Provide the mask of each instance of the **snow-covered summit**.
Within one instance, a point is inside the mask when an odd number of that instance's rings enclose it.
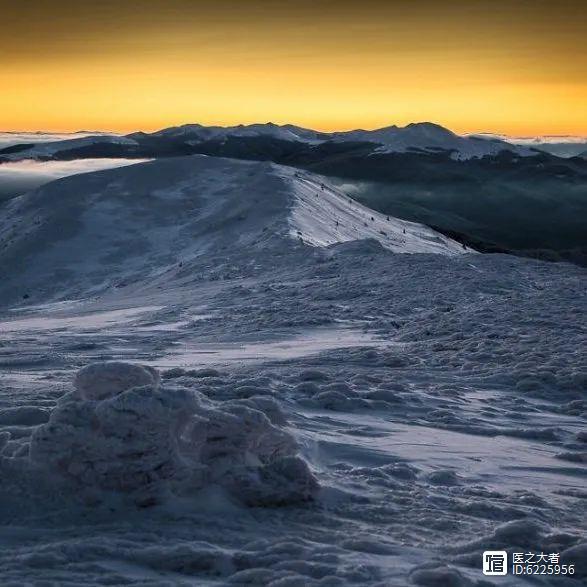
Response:
[[[411,123],[404,127],[390,126],[374,130],[358,130],[336,133],[332,134],[335,141],[361,141],[377,143],[381,145],[377,152],[384,153],[419,151],[450,151],[454,159],[466,159],[483,157],[489,155],[494,155],[502,151],[512,151],[521,156],[526,156],[534,154],[530,149],[513,145],[501,140],[484,141],[477,138],[460,136],[437,124],[426,122],[420,123]]]
[[[224,127],[220,126],[205,126],[198,124],[189,124],[163,129],[152,134],[151,136],[163,138],[180,138],[192,143],[211,140],[222,140],[232,137],[270,137],[286,141],[315,142],[324,137],[323,133],[289,124],[279,125],[269,122],[246,125],[240,125]]]
[[[416,146],[415,143],[420,142],[427,144],[450,141],[459,135],[437,124],[426,122],[421,123],[411,123],[404,127],[400,127],[396,125],[392,125],[373,130],[366,130],[360,129],[333,133],[333,138],[339,140],[364,140],[374,142],[388,143],[393,141],[397,142],[402,141],[409,146]]]
[[[15,199],[8,204],[0,224],[0,263],[8,277],[0,288],[0,297],[15,297],[28,288],[71,287],[70,294],[98,290],[120,280],[150,280],[182,262],[205,262],[208,257],[219,254],[236,260],[243,251],[251,251],[255,257],[267,253],[284,255],[301,246],[321,247],[354,240],[375,239],[385,248],[398,253],[437,253],[453,255],[463,252],[462,246],[425,226],[384,216],[353,201],[317,176],[271,163],[248,162],[202,156],[162,160],[62,179]]]

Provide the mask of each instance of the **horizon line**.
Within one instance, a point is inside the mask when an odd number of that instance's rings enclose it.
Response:
[[[26,134],[51,135],[62,134],[66,135],[85,134],[89,135],[96,134],[107,134],[121,136],[141,132],[149,134],[170,128],[175,128],[193,125],[198,125],[205,127],[234,128],[240,126],[246,127],[256,125],[294,126],[316,132],[328,134],[339,132],[364,131],[374,131],[392,127],[405,128],[411,125],[426,124],[432,124],[448,130],[459,136],[478,135],[494,135],[520,139],[541,138],[564,138],[587,139],[587,134],[580,133],[510,133],[497,130],[470,130],[462,132],[453,130],[449,127],[439,123],[426,120],[407,123],[403,126],[393,123],[382,126],[375,126],[339,128],[328,130],[301,125],[289,122],[277,123],[271,121],[230,124],[222,124],[218,123],[206,124],[195,122],[188,122],[159,127],[153,129],[135,128],[131,130],[116,130],[95,128],[91,130],[82,129],[72,130],[22,129],[0,129],[0,134]]]

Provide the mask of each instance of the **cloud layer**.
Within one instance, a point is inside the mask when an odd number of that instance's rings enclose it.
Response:
[[[94,132],[59,133],[33,132],[0,132],[0,149],[2,149],[16,144],[43,143],[65,140],[76,138],[82,138],[88,136],[93,136],[103,134],[112,134],[112,133]]]
[[[43,162],[32,160],[25,160],[0,164],[0,203],[4,200],[17,196],[54,180],[72,175],[135,164],[146,160],[139,159],[105,158],[101,159],[83,159],[68,161],[47,161]]]

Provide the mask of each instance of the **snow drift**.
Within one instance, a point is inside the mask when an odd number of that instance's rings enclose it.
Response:
[[[305,462],[296,455],[296,443],[291,434],[281,425],[283,419],[277,407],[269,404],[266,397],[256,403],[254,398],[217,403],[209,400],[195,390],[167,386],[161,389],[157,372],[153,368],[121,362],[103,362],[90,365],[78,372],[75,381],[75,390],[61,398],[46,424],[39,426],[33,434],[30,447],[30,462],[82,487],[129,493],[141,504],[147,504],[169,492],[187,496],[210,485],[220,486],[247,505],[278,505],[310,500],[319,487]]]

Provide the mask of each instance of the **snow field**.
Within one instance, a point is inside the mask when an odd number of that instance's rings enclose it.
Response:
[[[8,310],[0,320],[0,566],[4,584],[128,585],[421,586],[488,586],[480,571],[482,551],[556,552],[579,569],[576,577],[558,580],[538,576],[534,584],[578,587],[585,578],[585,418],[585,269],[500,255],[396,254],[368,228],[368,240],[348,241],[341,225],[362,221],[364,209],[349,205],[316,177],[273,166],[196,158],[93,174],[21,200],[18,210],[34,222],[36,205],[62,195],[64,209],[43,208],[45,233],[11,215],[1,234],[27,234],[29,267],[16,267],[17,251],[0,254],[4,263],[13,260],[14,281],[2,285],[2,302]],[[529,582],[510,575],[499,584],[522,587]],[[413,242],[429,247],[436,243],[415,234]],[[376,227],[389,221],[373,214]],[[31,298],[20,297],[23,283]],[[76,278],[63,269],[74,266]]]

